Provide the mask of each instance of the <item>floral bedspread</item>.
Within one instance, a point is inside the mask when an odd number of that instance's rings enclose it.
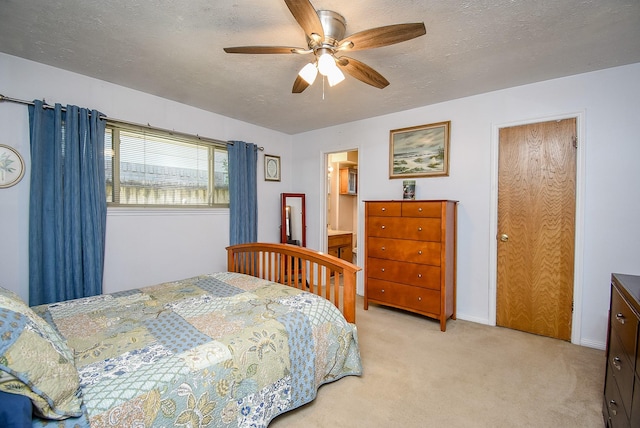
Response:
[[[35,421],[34,426],[132,427],[136,426],[181,427],[264,427],[277,415],[313,400],[320,385],[348,375],[361,375],[361,365],[355,325],[347,323],[338,310],[328,301],[310,293],[241,274],[224,272],[123,292],[40,306],[33,309],[60,332],[74,351],[82,391],[84,416],[63,421]]]

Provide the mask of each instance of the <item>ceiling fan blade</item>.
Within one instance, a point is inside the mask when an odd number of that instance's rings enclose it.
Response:
[[[398,24],[374,28],[362,31],[351,35],[345,38],[338,43],[339,49],[354,50],[361,50],[382,47],[406,41],[426,34],[424,23],[409,23],[405,24]]]
[[[309,85],[309,83],[300,76],[298,75],[295,80],[293,85],[292,92],[293,93],[300,93],[304,91]]]
[[[307,0],[284,0],[287,6],[298,23],[305,32],[308,37],[315,33],[320,37],[319,41],[324,39],[324,33],[321,22],[313,5]]]
[[[314,52],[312,50],[294,47],[274,46],[243,46],[239,47],[232,47],[224,48],[225,53],[253,54],[301,54]]]
[[[339,57],[336,62],[342,70],[359,80],[372,86],[382,89],[389,85],[389,82],[379,73],[366,64],[352,58],[344,57]]]

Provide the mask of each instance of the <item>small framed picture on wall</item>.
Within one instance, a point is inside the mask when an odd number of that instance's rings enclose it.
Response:
[[[281,169],[280,158],[279,156],[264,154],[264,169],[265,181],[281,181]]]

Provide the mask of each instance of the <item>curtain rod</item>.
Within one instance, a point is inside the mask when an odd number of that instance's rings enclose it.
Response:
[[[158,128],[153,128],[150,124],[144,125],[112,118],[105,116],[106,120],[126,125],[159,130],[170,134],[179,135],[192,138],[196,138],[203,141],[212,142],[218,144],[229,144],[233,145],[234,143],[230,141],[225,142],[220,140],[210,138],[177,131]],[[34,106],[35,104],[31,101],[24,100],[8,97],[0,94],[0,102],[5,101]],[[49,108],[53,109],[54,107],[50,105],[43,99],[43,104],[44,108]],[[257,150],[264,151],[264,147],[260,146]],[[62,111],[66,111],[66,107],[62,107]]]

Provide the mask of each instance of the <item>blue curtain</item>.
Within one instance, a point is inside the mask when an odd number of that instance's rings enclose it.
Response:
[[[29,106],[31,165],[31,177],[29,227],[29,305],[36,305],[100,294],[102,290],[106,220],[106,208],[104,154],[104,139],[106,120],[100,112],[69,105],[64,110],[59,103],[53,108],[45,107],[41,101],[35,100],[33,106]]]
[[[231,141],[228,146],[229,170],[230,214],[230,245],[257,241],[257,148],[255,144],[238,141]]]

